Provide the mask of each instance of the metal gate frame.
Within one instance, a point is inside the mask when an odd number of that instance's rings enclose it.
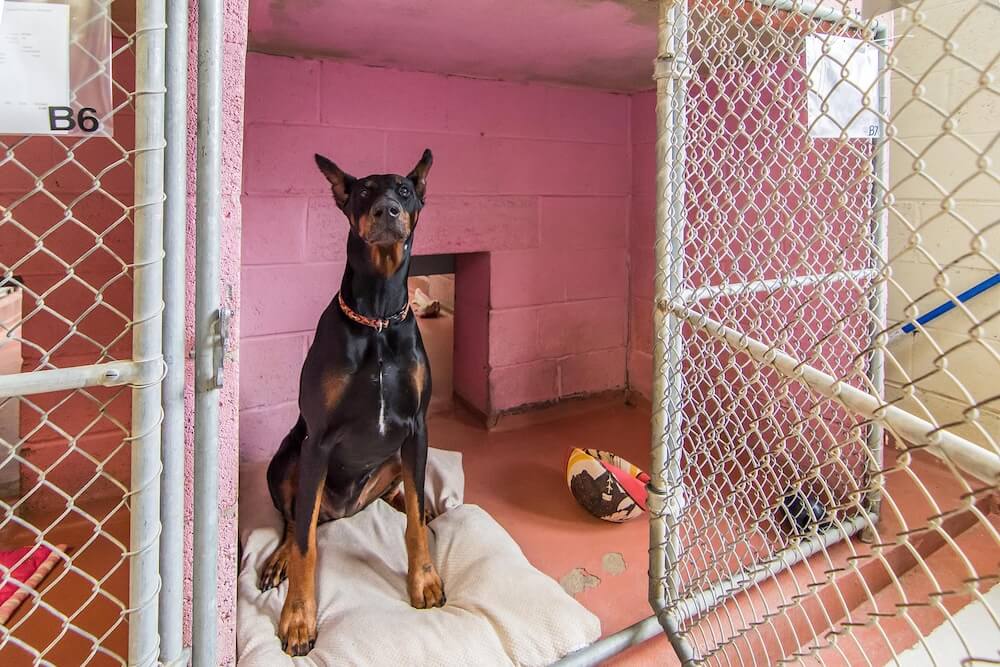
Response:
[[[130,516],[129,559],[128,642],[128,662],[134,665],[155,665],[159,651],[158,623],[160,510],[160,466],[161,384],[166,368],[162,354],[163,218],[164,198],[164,126],[165,92],[164,73],[165,31],[164,0],[139,0],[136,4],[135,52],[136,68],[134,99],[136,120],[134,153],[133,258],[132,359],[128,360],[0,376],[0,399],[101,386],[106,387],[129,385],[132,394],[131,425],[127,438],[131,451],[131,479],[127,499]],[[110,0],[101,9],[110,16]]]
[[[871,198],[871,246],[878,249],[866,274],[883,277],[880,287],[870,290],[869,310],[876,315],[869,329],[872,343],[868,351],[868,388],[858,389],[750,334],[722,324],[690,307],[706,295],[784,289],[842,279],[840,273],[685,290],[684,285],[685,172],[686,84],[692,73],[688,47],[688,0],[660,0],[658,48],[654,77],[657,85],[657,201],[656,218],[653,374],[652,464],[649,488],[650,530],[649,600],[655,616],[683,664],[694,664],[698,654],[679,629],[685,621],[703,614],[738,593],[855,534],[873,535],[879,516],[883,430],[887,429],[972,477],[992,485],[1000,475],[1000,456],[884,401],[884,350],[889,337],[886,324],[887,284],[886,274],[888,205],[883,201],[888,177],[888,142],[883,131],[889,118],[886,27],[876,21],[866,22],[830,7],[794,0],[751,0],[760,7],[793,13],[806,20],[852,26],[878,46],[879,74],[877,110],[883,138],[874,140]],[[676,573],[667,566],[678,561],[680,552],[679,518],[682,489],[683,416],[684,390],[681,368],[685,324],[724,344],[732,353],[745,355],[820,396],[830,399],[867,422],[868,473],[875,482],[865,501],[867,512],[793,544],[765,564],[752,565],[700,592],[682,595]],[[632,635],[619,638],[624,647],[649,633],[649,619],[625,631]]]

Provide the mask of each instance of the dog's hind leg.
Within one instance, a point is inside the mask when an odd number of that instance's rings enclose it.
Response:
[[[427,452],[427,435],[425,422],[422,416],[418,418],[416,432],[405,441],[401,449],[402,472],[407,520],[405,536],[408,559],[407,587],[412,607],[427,608],[444,606],[446,600],[442,581],[429,554],[425,518],[425,506],[424,487]]]
[[[278,636],[286,653],[292,656],[304,656],[311,650],[315,642],[317,629],[317,608],[315,582],[315,573],[317,553],[316,542],[316,531],[332,443],[321,439],[311,443],[312,436],[307,436],[300,451],[294,513],[294,528],[287,561],[288,593],[279,619]]]
[[[304,421],[300,417],[297,423],[284,439],[268,467],[267,474],[268,487],[275,507],[282,515],[284,526],[282,541],[268,558],[261,571],[258,582],[258,587],[262,592],[276,587],[285,579],[290,551],[294,538],[294,506],[298,474],[298,462],[300,449],[306,432]]]

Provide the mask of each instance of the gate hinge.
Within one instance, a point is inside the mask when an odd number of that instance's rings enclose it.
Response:
[[[216,333],[215,342],[213,347],[214,361],[214,387],[219,388],[223,387],[224,379],[225,355],[227,349],[230,330],[232,311],[226,307],[222,307],[217,311],[216,322]]]

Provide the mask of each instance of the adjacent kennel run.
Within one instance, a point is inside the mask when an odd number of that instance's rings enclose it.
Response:
[[[649,534],[649,617],[565,658],[563,664],[594,664],[664,633],[681,663],[967,664],[1000,660],[998,477],[1000,473],[1000,287],[1000,217],[997,4],[985,1],[837,2],[686,0],[660,2],[653,92],[606,98],[570,88],[540,88],[307,61],[248,60],[242,283],[233,236],[240,163],[241,78],[247,2],[197,2],[197,52],[185,2],[90,0],[93,15],[69,15],[72,31],[107,20],[108,52],[73,38],[91,68],[71,79],[81,101],[95,81],[111,80],[100,120],[112,133],[0,136],[0,549],[43,546],[57,556],[53,572],[32,587],[11,575],[30,555],[1,566],[4,584],[27,598],[0,630],[0,662],[7,664],[186,664],[232,663],[223,634],[232,630],[235,524],[225,497],[236,470],[235,373],[246,372],[240,427],[256,439],[237,453],[265,457],[295,410],[286,390],[341,259],[318,222],[334,216],[307,159],[330,142],[357,172],[412,160],[430,134],[441,148],[430,188],[440,187],[439,217],[423,220],[417,247],[455,275],[454,392],[488,418],[529,405],[624,389],[651,399],[652,435]],[[376,106],[326,105],[330,82],[363,91]],[[588,218],[625,220],[626,236],[613,236]],[[822,509],[794,526],[788,515],[804,502]],[[197,110],[186,93],[197,53]],[[266,226],[275,219],[299,219],[299,232]],[[415,104],[396,115],[390,102],[401,94]],[[551,287],[553,274],[574,271],[570,281]],[[307,104],[278,87],[314,95]],[[590,117],[565,113],[586,104]]]

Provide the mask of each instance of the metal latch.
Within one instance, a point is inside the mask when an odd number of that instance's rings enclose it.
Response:
[[[214,347],[214,384],[217,389],[223,386],[224,378],[225,356],[228,342],[232,311],[225,307],[218,309],[216,320],[216,334]]]

